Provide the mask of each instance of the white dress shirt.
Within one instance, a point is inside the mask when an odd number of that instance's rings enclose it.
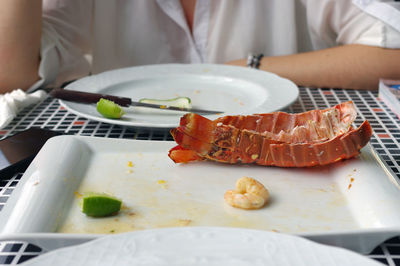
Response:
[[[400,18],[399,3],[388,1],[360,0],[200,0],[196,3],[192,34],[188,26],[179,0],[44,0],[41,57],[39,72],[41,79],[32,88],[52,83],[56,80],[63,81],[112,69],[138,65],[165,63],[222,63],[232,60],[246,58],[249,53],[263,53],[267,56],[289,54],[332,47],[336,45],[356,43],[389,48],[400,48]]]

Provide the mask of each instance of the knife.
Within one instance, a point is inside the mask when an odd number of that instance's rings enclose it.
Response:
[[[207,110],[195,108],[184,108],[172,106],[144,103],[133,101],[129,98],[110,95],[70,90],[61,89],[57,88],[58,89],[54,89],[49,93],[52,97],[63,100],[68,101],[83,103],[96,103],[102,98],[110,100],[119,105],[125,107],[131,106],[142,107],[154,108],[164,110],[180,111],[185,112],[189,112],[203,114],[217,114],[224,113],[221,111]]]

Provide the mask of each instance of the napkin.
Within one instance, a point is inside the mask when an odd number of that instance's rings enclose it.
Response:
[[[37,103],[47,97],[47,93],[42,90],[38,90],[32,93],[27,93],[20,89],[17,89],[12,92],[0,95],[0,129],[5,127],[16,117],[19,112],[26,107],[31,105]]]

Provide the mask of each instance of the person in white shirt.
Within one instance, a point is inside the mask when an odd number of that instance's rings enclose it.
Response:
[[[20,87],[26,90],[61,82],[112,69],[138,65],[168,63],[213,63],[246,66],[246,58],[249,53],[264,53],[260,68],[290,79],[300,86],[366,89],[378,89],[378,78],[400,79],[400,13],[399,3],[388,1],[360,0],[197,0],[42,0],[1,0],[0,6],[0,94]]]

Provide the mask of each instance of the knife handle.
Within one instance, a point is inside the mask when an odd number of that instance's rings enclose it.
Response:
[[[52,97],[68,101],[84,103],[96,103],[102,98],[113,101],[115,103],[119,105],[124,107],[128,107],[131,103],[132,102],[130,98],[120,97],[103,94],[85,92],[68,90],[62,89],[54,89],[49,93]]]

